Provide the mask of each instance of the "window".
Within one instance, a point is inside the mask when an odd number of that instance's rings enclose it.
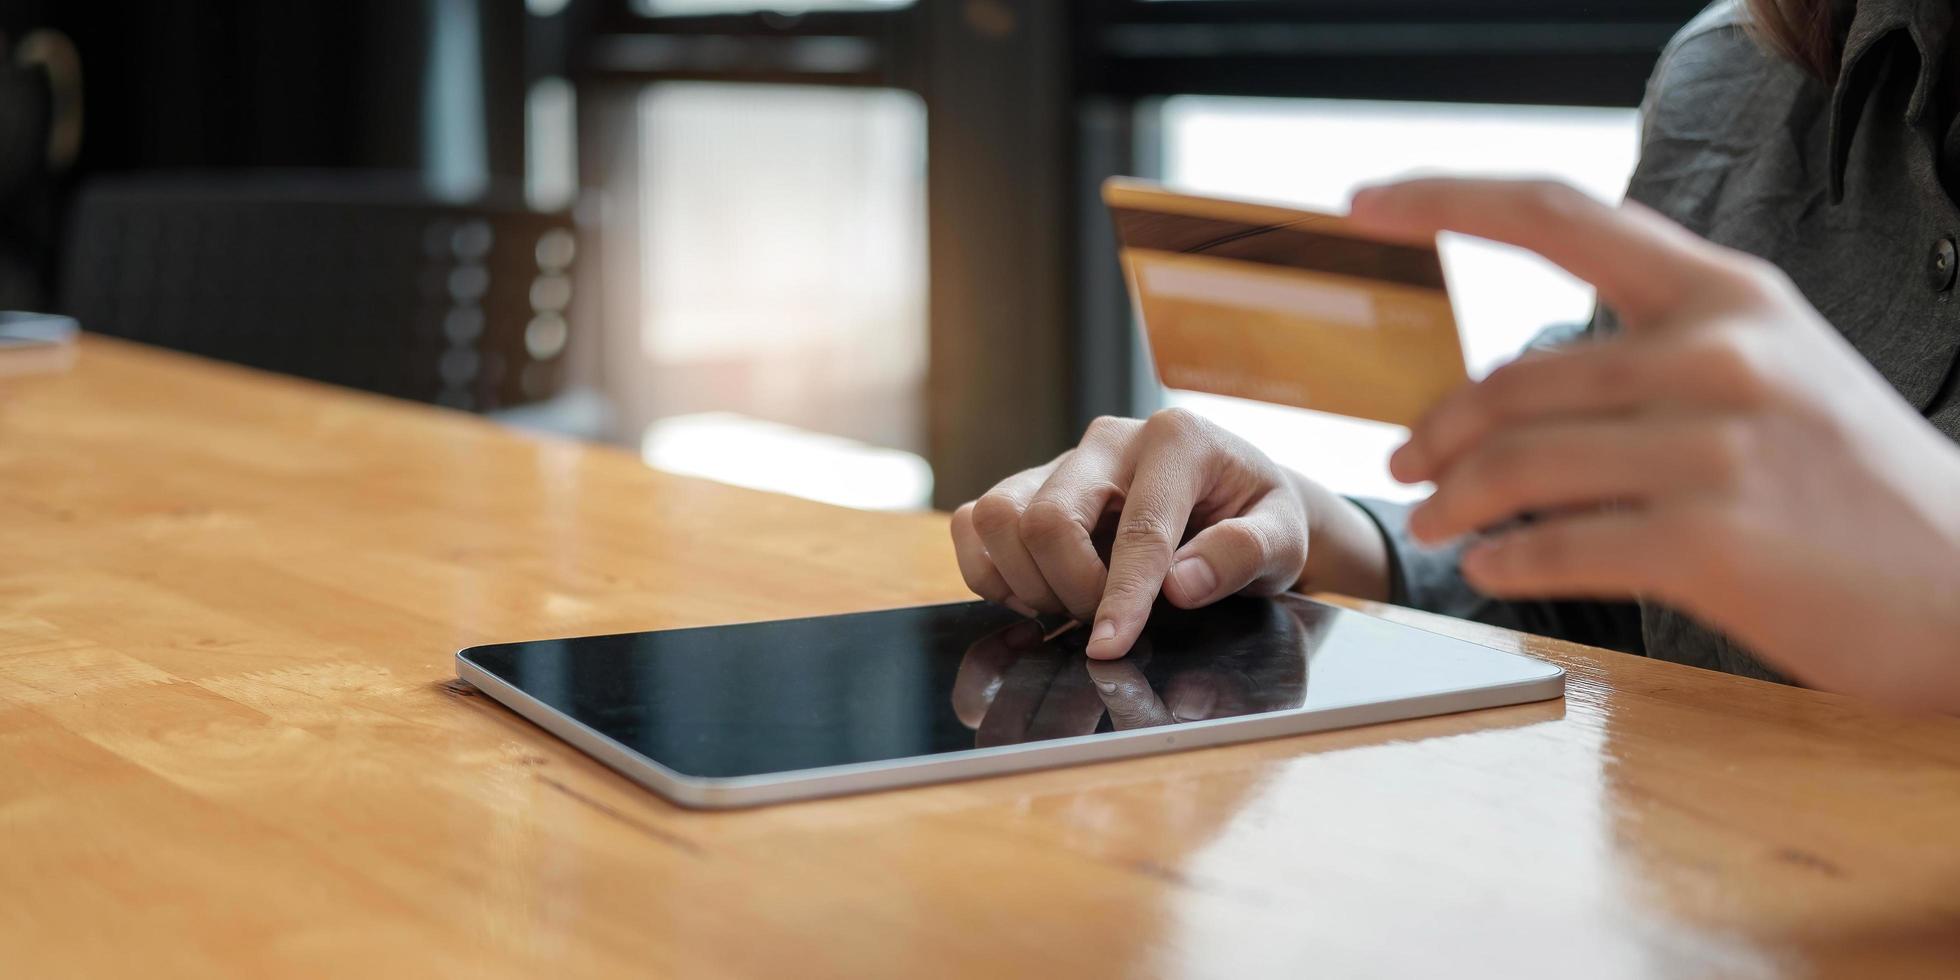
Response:
[[[646,88],[639,104],[642,316],[635,355],[644,359],[643,452],[661,468],[856,506],[919,509],[930,501],[931,479],[922,457],[925,324],[924,110],[915,95],[890,89],[659,82]]]
[[[1618,0],[1577,6],[1544,0],[1382,0],[1373,3],[967,0],[601,0],[568,59],[585,148],[575,158],[641,225],[606,255],[608,302],[645,308],[608,318],[601,373],[627,433],[646,433],[646,455],[664,467],[820,496],[770,440],[814,432],[829,449],[863,450],[856,484],[889,483],[887,451],[930,459],[931,502],[947,509],[1072,443],[1091,416],[1142,411],[1162,399],[1140,366],[1098,182],[1115,173],[1162,179],[1191,189],[1340,206],[1353,184],[1416,168],[1551,173],[1617,196],[1635,153],[1633,106],[1662,45],[1704,0]],[[1544,324],[1586,316],[1586,291],[1500,249],[1452,242],[1445,248],[1473,366],[1484,370]],[[1380,465],[1396,432],[1254,404],[1172,395],[1243,432],[1284,460],[1344,491],[1408,497]],[[726,464],[746,438],[764,463],[739,476]],[[700,447],[727,447],[720,462],[704,459]],[[870,507],[885,491],[846,495]],[[818,118],[853,135],[832,139]]]

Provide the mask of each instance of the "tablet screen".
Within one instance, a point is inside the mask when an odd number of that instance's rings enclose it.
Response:
[[[1192,612],[1160,603],[1135,651],[1118,661],[1092,661],[1081,653],[1087,628],[1057,621],[1028,621],[1001,607],[974,602],[827,617],[486,646],[465,651],[464,658],[538,700],[652,760],[685,775],[714,778],[780,773],[1239,716],[1403,698],[1541,675],[1548,666],[1298,597],[1235,598]]]

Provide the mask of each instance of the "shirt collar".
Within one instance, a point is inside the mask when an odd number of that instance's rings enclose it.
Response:
[[[1832,94],[1829,137],[1831,153],[1831,188],[1833,201],[1842,199],[1844,174],[1851,141],[1863,107],[1864,88],[1878,71],[1885,52],[1879,42],[1903,32],[1918,54],[1917,77],[1903,121],[1916,124],[1927,110],[1940,83],[1941,66],[1953,17],[1953,0],[1856,0],[1852,21],[1847,33],[1838,80]],[[1878,57],[1865,57],[1876,50]]]

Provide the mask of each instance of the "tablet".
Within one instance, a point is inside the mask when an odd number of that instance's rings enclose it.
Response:
[[[994,604],[970,602],[811,618],[478,646],[457,653],[458,675],[527,719],[675,802],[692,807],[735,807],[1118,758],[1556,698],[1563,694],[1564,672],[1557,666],[1292,595],[1273,598],[1233,598],[1194,612],[1159,604],[1135,650],[1117,661],[1095,661],[1082,654],[1086,629],[1072,622],[1028,620]]]

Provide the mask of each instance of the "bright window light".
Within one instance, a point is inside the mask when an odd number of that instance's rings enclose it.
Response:
[[[534,209],[552,211],[568,208],[577,196],[576,107],[574,86],[567,80],[559,77],[544,77],[531,84],[526,100],[526,159],[525,190],[528,204]]]
[[[640,99],[640,317],[637,341],[610,349],[636,360],[631,389],[623,393],[623,425],[644,433],[650,461],[723,480],[862,507],[917,507],[925,503],[930,479],[916,471],[925,442],[926,304],[925,109],[917,95],[897,90],[666,82],[649,85]],[[703,432],[726,435],[726,445],[699,438]]]
[[[643,457],[648,464],[663,470],[855,508],[881,510],[915,510],[928,508],[932,489],[931,467],[919,455],[730,413],[715,412],[671,417],[654,423],[644,434]]]

